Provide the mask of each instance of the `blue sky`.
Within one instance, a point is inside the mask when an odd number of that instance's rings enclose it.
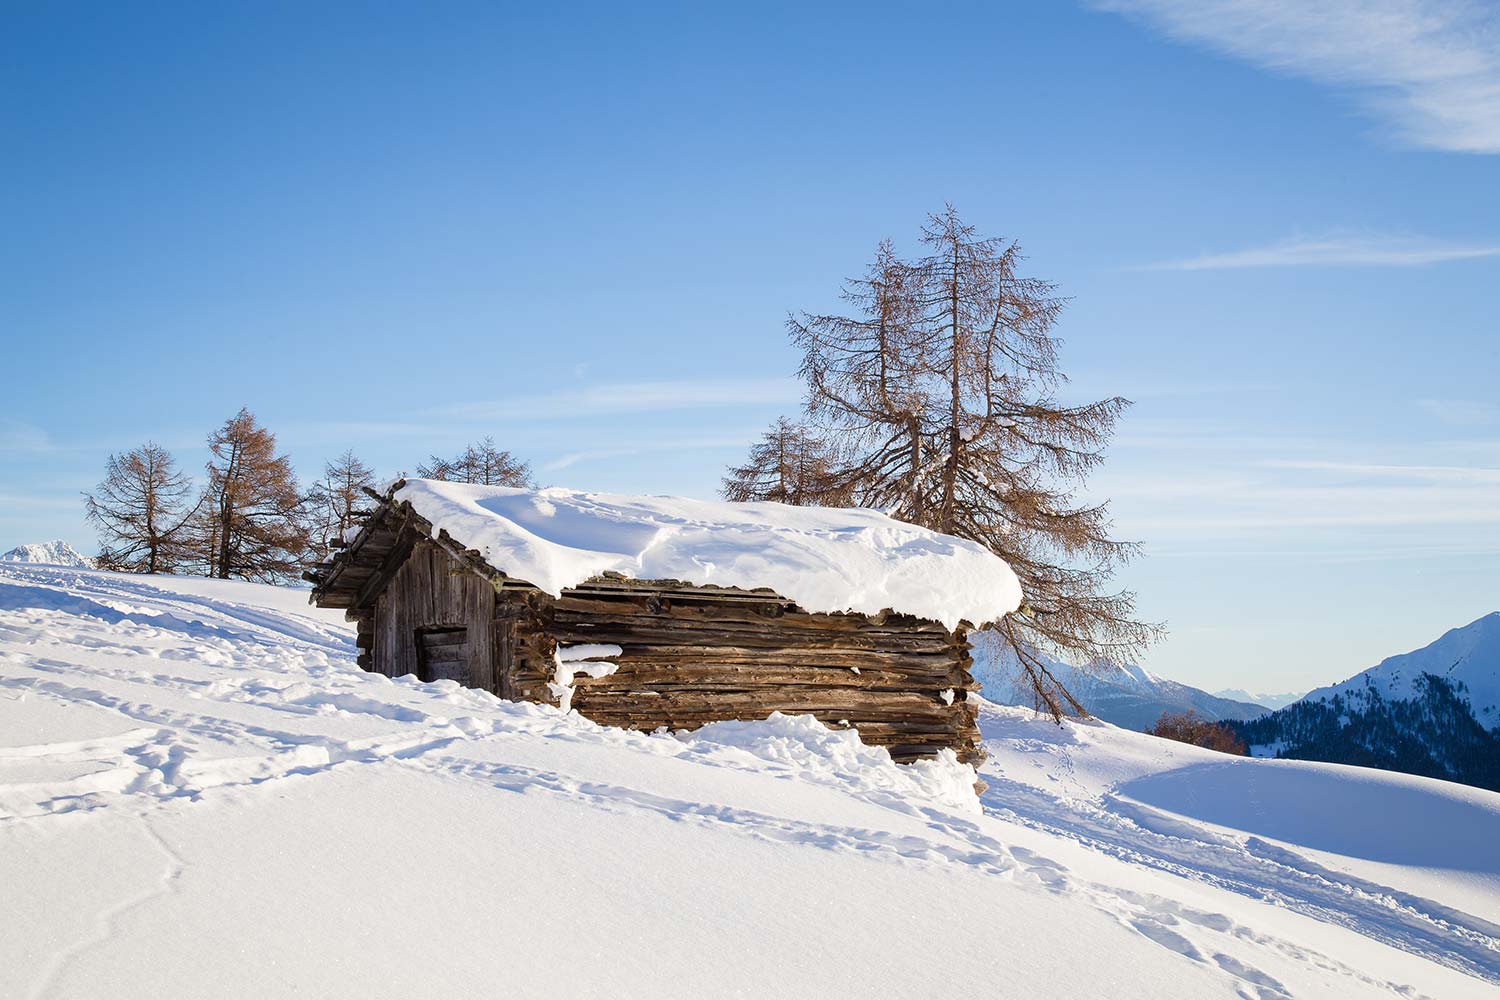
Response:
[[[1122,577],[1172,633],[1145,664],[1188,683],[1279,691],[1334,681],[1500,606],[1500,330],[1500,19],[1487,4],[1412,0],[1310,5],[1253,0],[1118,0],[1094,5],[1046,2],[724,8],[467,4],[8,5],[0,21],[0,323],[6,371],[0,406],[0,546],[60,536],[91,547],[78,495],[98,480],[106,455],[154,437],[199,470],[204,434],[243,404],[254,409],[309,477],[347,446],[390,475],[486,433],[532,461],[544,482],[588,488],[713,495],[723,468],[770,419],[798,405],[785,313],[833,308],[841,278],[859,272],[882,236],[911,249],[924,215],[950,201],[983,232],[1020,239],[1033,270],[1073,297],[1059,329],[1077,397],[1122,394],[1136,400],[1092,492],[1113,499],[1120,534],[1143,541],[1147,554]]]

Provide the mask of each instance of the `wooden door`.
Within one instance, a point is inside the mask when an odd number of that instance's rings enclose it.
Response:
[[[417,629],[416,641],[419,679],[425,682],[446,679],[451,679],[467,686],[470,682],[470,652],[466,628],[458,626],[442,626]]]

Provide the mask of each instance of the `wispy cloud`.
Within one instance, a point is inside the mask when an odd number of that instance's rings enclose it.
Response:
[[[1489,0],[1320,0],[1314,3],[1291,0],[1093,0],[1094,6],[1136,18],[1178,40],[1203,45],[1274,72],[1349,89],[1368,112],[1387,125],[1399,140],[1417,147],[1471,153],[1500,153],[1500,9]]]
[[[1500,468],[1446,465],[1379,464],[1316,460],[1276,460],[1262,463],[1267,468],[1329,472],[1370,479],[1403,480],[1434,482],[1439,481],[1484,484],[1500,484]]]
[[[1210,270],[1282,267],[1371,266],[1399,267],[1427,265],[1458,260],[1500,256],[1500,245],[1455,244],[1404,236],[1384,235],[1345,235],[1336,234],[1314,238],[1296,237],[1265,246],[1231,251],[1205,254],[1194,257],[1145,265],[1146,270]]]
[[[81,511],[84,503],[81,493],[69,495],[22,494],[9,493],[0,495],[0,506],[63,511]]]
[[[697,409],[751,405],[796,406],[801,392],[801,382],[792,378],[761,378],[701,378],[592,384],[551,392],[454,405],[437,411],[448,417],[473,420],[522,420]]]
[[[1102,475],[1098,495],[1113,498],[1121,535],[1144,540],[1151,551],[1207,552],[1217,546],[1204,543],[1257,536],[1317,553],[1352,544],[1375,557],[1395,547],[1445,546],[1477,553],[1500,550],[1500,467],[1459,461],[1441,465],[1344,454],[1259,455],[1235,449],[1205,463],[1170,462],[1157,467],[1154,474],[1140,468]]]
[[[405,414],[395,411],[391,419],[312,421],[293,425],[288,429],[299,443],[342,442],[372,438],[417,438],[433,442],[495,432],[495,428],[525,425],[550,430],[546,436],[578,439],[575,431],[558,430],[568,419],[748,407],[779,407],[790,413],[799,407],[803,384],[792,378],[730,378],[698,377],[667,380],[575,384],[549,392],[538,392],[417,409]],[[588,457],[620,454],[619,449],[603,446],[574,452],[579,457],[555,467],[562,468]]]
[[[1500,423],[1500,406],[1490,402],[1470,400],[1455,400],[1426,399],[1418,401],[1418,406],[1444,423],[1463,426],[1470,426]]]
[[[646,454],[701,450],[746,446],[753,438],[753,434],[731,436],[727,435],[695,438],[666,439],[631,445],[609,446],[569,452],[542,464],[540,470],[546,472],[555,472],[583,463]]]
[[[56,446],[44,429],[20,421],[0,420],[0,452],[37,453],[44,453],[56,450]]]

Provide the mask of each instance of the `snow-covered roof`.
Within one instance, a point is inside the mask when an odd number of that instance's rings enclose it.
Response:
[[[809,611],[876,613],[887,609],[956,626],[962,621],[980,624],[998,619],[1020,605],[1021,588],[1009,565],[982,545],[902,522],[873,510],[797,507],[774,503],[725,503],[675,497],[631,496],[556,488],[529,490],[408,478],[392,495],[463,547],[474,550],[494,569],[555,596],[609,571],[641,580],[674,580],[695,585],[773,590]]]

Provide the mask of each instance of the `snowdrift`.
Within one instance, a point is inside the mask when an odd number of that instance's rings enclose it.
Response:
[[[1092,722],[1055,726],[1025,710],[985,707],[988,790],[976,800],[965,769],[941,760],[910,767],[801,716],[720,724],[686,735],[608,730],[548,707],[504,702],[449,682],[394,681],[354,669],[352,636],[337,615],[307,610],[299,590],[13,564],[0,566],[0,948],[0,995],[21,997],[308,996],[846,996],[998,995],[1036,997],[1492,997],[1500,977],[1500,796],[1438,782],[1301,762],[1234,760]],[[1419,816],[1444,824],[1423,836]]]

